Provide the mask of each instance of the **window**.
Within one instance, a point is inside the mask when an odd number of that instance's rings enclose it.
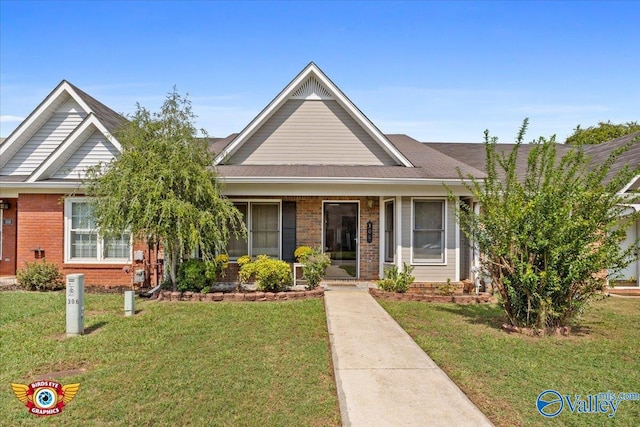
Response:
[[[418,263],[445,263],[445,216],[446,202],[443,200],[413,200],[412,261]]]
[[[124,233],[119,236],[102,237],[96,227],[90,203],[83,199],[66,199],[65,204],[65,258],[67,262],[103,262],[120,263],[129,261],[131,254],[131,238],[130,233]]]
[[[248,230],[248,240],[238,239],[232,237],[228,245],[228,251],[229,257],[233,259],[245,255],[256,256],[262,254],[278,258],[280,257],[280,202],[237,202],[233,204],[242,214],[243,218]]]
[[[384,227],[385,239],[385,243],[384,262],[393,262],[395,255],[395,251],[394,212],[394,201],[385,201],[385,222]]]

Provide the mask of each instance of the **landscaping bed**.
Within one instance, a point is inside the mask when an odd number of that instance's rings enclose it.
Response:
[[[251,301],[255,302],[268,301],[276,301],[295,300],[313,298],[322,298],[324,294],[324,288],[319,287],[312,290],[294,290],[283,292],[263,292],[259,291],[239,292],[216,292],[212,293],[184,292],[161,291],[158,296],[158,301],[199,301],[208,302]]]
[[[373,296],[384,300],[403,301],[419,301],[430,302],[449,303],[464,304],[487,303],[491,302],[492,296],[487,293],[481,293],[478,295],[458,294],[450,295],[441,295],[414,293],[405,293],[391,292],[380,290],[381,289],[370,288],[369,293]]]

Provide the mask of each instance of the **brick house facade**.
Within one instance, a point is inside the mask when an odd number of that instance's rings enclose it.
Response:
[[[230,243],[231,266],[227,280],[235,279],[235,256],[267,253],[293,263],[293,252],[297,246],[319,247],[333,259],[327,277],[335,279],[376,280],[388,266],[410,264],[417,282],[453,282],[469,278],[478,253],[461,232],[454,218],[457,203],[474,204],[458,176],[484,177],[484,154],[482,144],[436,144],[419,142],[408,136],[383,134],[314,63],[308,64],[239,134],[209,139],[211,148],[217,155],[214,166],[224,184],[225,195],[242,210],[249,232],[248,240]],[[155,253],[142,242],[133,242],[125,236],[107,242],[93,226],[82,195],[81,179],[86,167],[114,158],[122,149],[112,133],[124,120],[120,115],[68,82],[62,81],[7,139],[0,144],[0,204],[2,212],[0,275],[14,275],[25,263],[42,257],[59,265],[64,274],[83,273],[88,286],[130,286],[141,269],[147,272],[145,277],[160,273]],[[456,196],[448,198],[450,189]]]

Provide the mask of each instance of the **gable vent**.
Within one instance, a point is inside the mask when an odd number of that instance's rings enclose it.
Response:
[[[295,90],[291,96],[292,99],[319,100],[328,100],[333,98],[330,92],[323,86],[317,81],[315,77],[311,76]]]

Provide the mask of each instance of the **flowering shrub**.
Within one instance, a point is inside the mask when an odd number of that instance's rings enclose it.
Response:
[[[274,292],[282,291],[288,288],[292,283],[292,273],[289,265],[287,262],[271,258],[265,255],[259,255],[255,261],[245,262],[245,259],[241,265],[239,258],[238,263],[240,266],[239,276],[241,282],[247,282],[251,277],[255,277],[257,289],[261,291]]]

